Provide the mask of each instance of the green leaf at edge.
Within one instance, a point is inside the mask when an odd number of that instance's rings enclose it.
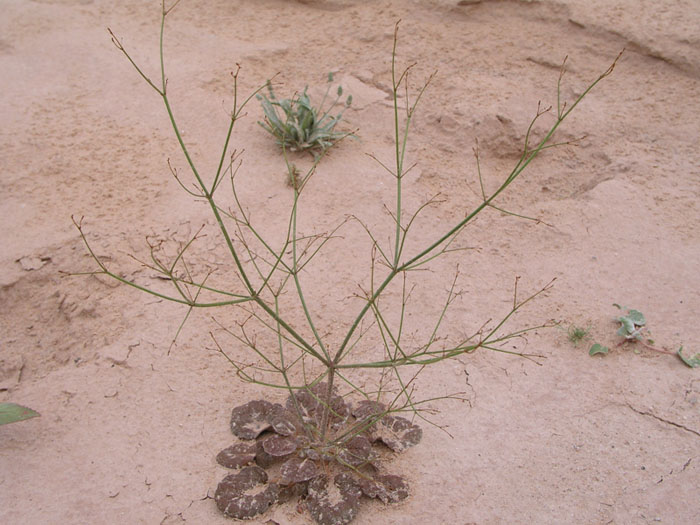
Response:
[[[40,416],[40,414],[29,408],[12,403],[0,403],[0,425],[8,424]]]
[[[593,356],[597,354],[606,354],[609,352],[609,348],[598,343],[594,343],[591,347],[589,351],[589,356]]]
[[[696,353],[693,357],[687,357],[682,354],[683,347],[681,346],[677,352],[677,354],[684,363],[688,366],[692,368],[696,368],[700,367],[700,353]]]

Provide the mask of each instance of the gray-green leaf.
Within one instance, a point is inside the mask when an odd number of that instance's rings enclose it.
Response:
[[[682,354],[683,347],[681,346],[677,352],[677,354],[684,363],[688,366],[692,368],[696,368],[700,367],[700,353],[697,353],[691,357],[687,357]]]
[[[0,425],[8,424],[40,416],[40,414],[29,408],[12,403],[0,403]]]
[[[646,323],[644,315],[640,312],[636,310],[632,309],[628,311],[628,313],[626,317],[633,322],[636,326],[644,326]]]
[[[606,354],[609,352],[609,348],[605,346],[596,343],[591,346],[591,347],[589,351],[589,356],[593,356],[597,354]]]
[[[635,324],[632,320],[627,317],[618,317],[618,321],[622,324],[621,328],[618,331],[618,335],[626,336],[631,334],[635,332],[636,328],[635,329]]]

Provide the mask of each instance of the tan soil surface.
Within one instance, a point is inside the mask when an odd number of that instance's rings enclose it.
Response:
[[[391,163],[392,110],[388,93],[393,26],[401,18],[398,61],[417,64],[410,78],[416,85],[438,69],[415,118],[408,161],[419,164],[406,178],[405,206],[409,211],[438,191],[444,202],[416,224],[411,251],[447,228],[479,202],[473,144],[479,139],[485,186],[493,189],[517,161],[525,130],[538,105],[555,103],[559,63],[569,55],[562,95],[570,101],[626,48],[615,72],[591,93],[561,129],[560,141],[588,135],[579,146],[547,151],[497,203],[500,207],[543,220],[538,224],[489,209],[466,231],[461,245],[476,248],[443,259],[415,278],[407,337],[429,331],[459,263],[461,296],[453,305],[445,330],[457,338],[508,312],[516,275],[522,298],[556,278],[555,287],[517,314],[509,325],[513,330],[555,319],[563,328],[540,330],[506,348],[545,356],[532,360],[482,350],[426,370],[416,383],[419,399],[466,391],[465,401],[438,402],[432,420],[451,434],[425,424],[423,442],[398,456],[388,470],[407,475],[412,497],[395,507],[371,501],[361,509],[356,524],[635,523],[700,523],[697,493],[700,476],[700,374],[673,356],[617,345],[614,302],[644,311],[657,346],[700,352],[697,323],[700,308],[700,6],[696,0],[489,1],[423,0],[184,0],[168,19],[166,37],[168,88],[184,137],[203,173],[214,171],[226,127],[235,63],[241,63],[240,93],[247,94],[277,73],[278,93],[287,97],[307,83],[317,95],[329,70],[355,99],[342,126],[358,130],[359,140],[345,140],[323,160],[300,205],[301,230],[310,233],[324,232],[350,213],[377,229],[380,242],[389,243],[393,181],[365,152]],[[168,285],[126,255],[148,258],[146,235],[171,249],[205,225],[206,236],[192,247],[193,271],[218,270],[212,278],[238,286],[206,208],[184,193],[168,172],[168,157],[185,179],[187,170],[161,102],[109,40],[107,25],[116,32],[148,75],[158,76],[159,3],[139,0],[2,0],[0,23],[0,135],[2,171],[0,261],[0,399],[34,407],[43,417],[0,427],[0,522],[4,524],[226,524],[210,496],[227,471],[215,463],[215,453],[235,442],[228,425],[231,407],[261,396],[283,402],[284,394],[240,382],[209,336],[210,330],[235,360],[252,361],[242,345],[222,334],[209,311],[195,311],[169,353],[170,343],[187,310],[102,277],[65,275],[96,268],[69,217],[79,216],[95,252],[126,277],[148,287]],[[352,297],[367,280],[370,259],[369,240],[357,223],[348,223],[301,279],[322,333],[336,346],[360,304]],[[280,151],[257,124],[262,110],[255,100],[234,134],[234,148],[245,151],[239,177],[240,196],[262,230],[277,240],[292,196]],[[259,523],[300,524],[309,519],[294,502],[273,508]],[[590,328],[591,339],[573,346],[565,332],[571,324]],[[614,346],[609,356],[587,356],[592,341]],[[213,314],[227,327],[242,317],[231,309]]]

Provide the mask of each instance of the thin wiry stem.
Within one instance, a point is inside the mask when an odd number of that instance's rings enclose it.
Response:
[[[453,225],[408,255],[408,238],[423,211],[439,201],[439,194],[425,201],[412,213],[404,210],[404,179],[413,167],[405,168],[409,132],[415,111],[434,75],[411,97],[409,79],[413,64],[400,71],[397,67],[398,21],[395,27],[391,63],[394,127],[393,168],[372,156],[396,181],[394,206],[387,210],[394,228],[385,247],[360,219],[350,215],[329,232],[304,236],[298,232],[301,197],[329,148],[324,146],[307,173],[293,184],[293,201],[281,227],[286,228],[281,242],[270,243],[254,224],[251,212],[241,203],[234,180],[241,165],[240,154],[231,149],[232,133],[247,104],[264,86],[239,102],[238,85],[239,65],[233,73],[233,100],[220,157],[213,174],[205,176],[197,167],[176,120],[168,94],[164,52],[165,19],[180,1],[176,0],[168,7],[163,0],[159,42],[160,86],[140,68],[110,29],[112,41],[141,77],[161,97],[172,128],[195,184],[188,186],[168,160],[168,166],[177,183],[193,198],[207,202],[234,265],[232,278],[241,282],[243,293],[237,294],[206,285],[212,271],[199,282],[187,253],[201,233],[201,229],[187,242],[179,245],[174,257],[168,260],[161,242],[150,244],[151,262],[143,265],[170,281],[175,291],[173,297],[144,287],[111,272],[90,246],[80,222],[73,220],[88,250],[100,269],[92,274],[102,274],[163,299],[188,306],[176,339],[194,308],[235,305],[248,316],[233,330],[219,326],[258,358],[250,365],[231,358],[211,333],[215,345],[244,381],[292,392],[302,387],[323,406],[320,428],[305,427],[308,438],[341,443],[355,433],[333,436],[328,430],[334,411],[330,403],[338,381],[368,399],[370,392],[347,376],[354,369],[374,369],[381,373],[375,395],[391,397],[387,412],[410,411],[421,419],[426,409],[416,399],[416,381],[426,366],[484,348],[530,358],[543,357],[504,349],[518,340],[527,342],[526,335],[540,327],[532,327],[503,333],[504,326],[520,308],[551,287],[551,283],[524,300],[518,300],[516,279],[511,310],[490,328],[485,323],[473,336],[456,339],[442,333],[448,309],[461,293],[458,289],[458,267],[426,342],[416,344],[413,333],[407,334],[410,298],[414,288],[408,272],[427,269],[430,262],[453,251],[468,249],[457,246],[457,238],[477,215],[488,207],[521,218],[540,220],[504,210],[494,202],[543,150],[577,141],[554,142],[553,137],[560,125],[597,83],[612,72],[619,58],[569,106],[561,100],[563,63],[557,83],[556,121],[538,141],[532,137],[536,122],[549,110],[539,106],[526,132],[521,155],[512,170],[490,194],[482,177],[477,143],[475,150],[481,202]],[[300,276],[343,225],[352,220],[359,222],[372,241],[368,291],[359,285],[363,302],[337,347],[331,351],[318,314]],[[372,329],[382,345],[381,356],[362,357],[359,362],[349,362],[359,344]],[[281,297],[291,289],[304,317],[302,328],[292,327],[290,315],[283,311]],[[230,176],[235,207],[226,210],[213,198],[225,177]],[[333,124],[338,119],[323,109],[330,89],[330,83],[316,114]],[[260,333],[274,336],[276,348],[270,351],[257,340]],[[296,173],[282,136],[282,151],[289,175]],[[400,113],[399,92],[405,90],[405,114]],[[303,381],[297,386],[293,381],[299,364]],[[282,105],[271,92],[270,109]],[[208,302],[199,298],[211,295],[225,300]],[[281,381],[268,381],[266,374],[275,374]],[[311,390],[325,380],[322,392]],[[307,356],[312,366],[307,377]],[[340,91],[331,108],[340,100]]]

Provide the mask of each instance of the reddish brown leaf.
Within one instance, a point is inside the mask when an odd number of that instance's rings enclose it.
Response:
[[[333,485],[330,485],[326,476],[320,476],[309,482],[309,493],[306,501],[309,512],[319,525],[344,525],[353,520],[358,511],[362,492],[357,482],[348,473],[342,473],[335,477]]]
[[[321,424],[325,405],[322,401],[327,394],[327,383],[322,382],[307,390],[300,390],[296,392],[287,399],[286,406],[288,411],[296,412],[298,406],[299,415],[304,423],[313,425],[317,427]],[[350,408],[343,398],[343,397],[337,394],[334,389],[328,404],[330,411],[329,420],[332,428],[336,428],[346,421],[350,415]]]
[[[280,434],[285,435],[291,435],[296,430],[291,420],[285,409],[280,404],[276,404],[263,400],[255,400],[232,409],[231,422],[231,428],[233,433],[241,439],[255,439],[263,432],[271,428]]]
[[[355,436],[345,444],[343,449],[338,454],[338,459],[343,463],[356,467],[365,464],[373,458],[371,442],[368,439],[362,436]]]
[[[375,401],[367,400],[362,400],[355,406],[352,412],[354,417],[359,420],[364,420],[376,415],[382,414],[386,412],[386,406],[381,403]]]
[[[264,485],[267,481],[267,475],[264,470],[256,466],[249,466],[234,474],[227,475],[219,484],[214,498],[218,508],[227,516],[238,519],[248,519],[264,512],[277,500],[279,489],[278,485],[274,483]]]
[[[283,464],[280,469],[281,479],[281,484],[286,485],[303,482],[317,477],[319,473],[315,463],[309,458],[304,459],[296,457],[292,457]]]
[[[376,475],[373,480],[365,479],[360,479],[359,484],[364,494],[371,498],[378,498],[385,503],[393,503],[401,501],[407,498],[409,494],[409,490],[408,483],[402,477],[394,475]]]
[[[216,457],[216,461],[224,467],[233,469],[242,467],[250,463],[255,459],[256,451],[256,443],[247,443],[241,442],[228,447],[220,452]]]
[[[402,417],[388,415],[379,420],[371,430],[371,440],[375,441],[379,440],[395,452],[401,452],[410,447],[419,443],[422,438],[422,429],[408,420]]]
[[[263,450],[272,456],[279,457],[286,456],[296,451],[298,447],[298,441],[293,437],[287,437],[276,435],[272,435],[262,440]]]

